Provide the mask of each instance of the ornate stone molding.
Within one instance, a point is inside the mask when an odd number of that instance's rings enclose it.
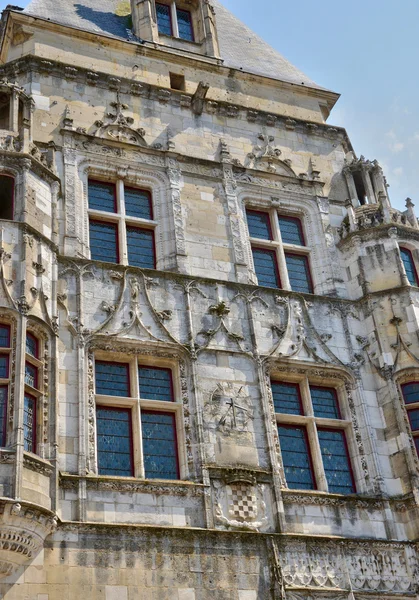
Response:
[[[43,548],[46,537],[55,531],[57,524],[57,518],[49,511],[41,509],[27,503],[0,501],[0,578],[9,576],[20,567],[30,563]]]

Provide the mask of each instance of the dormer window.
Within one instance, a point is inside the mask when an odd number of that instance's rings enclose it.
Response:
[[[187,10],[182,9],[177,6],[174,0],[168,4],[162,3],[156,3],[156,7],[157,21],[159,34],[167,35],[173,37],[189,41],[194,41],[194,38],[191,13]]]

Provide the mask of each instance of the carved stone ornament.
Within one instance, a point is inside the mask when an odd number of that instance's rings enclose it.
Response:
[[[116,102],[112,102],[111,105],[115,110],[115,112],[110,112],[105,115],[105,119],[110,122],[107,123],[101,120],[96,121],[95,125],[98,128],[95,135],[99,137],[112,139],[116,141],[147,147],[147,143],[144,138],[145,130],[141,128],[133,128],[134,118],[125,116],[122,112],[128,109],[128,105],[121,103],[118,89]]]
[[[268,522],[264,497],[264,484],[258,484],[253,485],[243,481],[232,482],[225,484],[218,481],[213,482],[215,501],[215,518],[219,527],[227,529],[238,529],[252,531],[258,531],[266,526]]]
[[[258,137],[259,143],[255,145],[252,151],[247,156],[245,162],[245,166],[278,174],[288,176],[295,177],[295,174],[287,162],[280,159],[282,153],[281,150],[273,145],[275,138],[272,136],[261,133]]]
[[[39,509],[25,503],[15,503],[11,502],[0,503],[0,578],[8,577],[20,567],[30,563],[43,548],[46,537],[55,531],[57,524],[57,519],[50,511]]]
[[[217,387],[209,394],[209,399],[206,405],[206,412],[209,418],[206,420],[208,428],[213,429],[225,436],[232,436],[243,433],[248,431],[249,422],[254,418],[252,402],[245,386],[228,382],[230,383],[218,383]]]

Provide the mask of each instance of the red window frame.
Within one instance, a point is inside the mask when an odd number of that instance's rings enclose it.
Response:
[[[35,355],[33,355],[28,352],[26,352],[27,355],[39,360],[39,341],[37,337],[30,332],[27,332],[26,334],[27,338],[29,338],[35,341]]]
[[[171,37],[174,37],[173,23],[172,18],[172,12],[170,4],[167,4],[163,2],[156,2],[156,9],[158,5],[162,6],[165,6],[169,8],[169,17],[170,21]],[[158,21],[157,14],[156,15],[157,27],[158,25]],[[161,34],[164,35],[168,35],[162,32]],[[157,9],[156,12],[157,13]]]
[[[270,253],[274,255],[274,261],[275,271],[277,276],[278,282],[278,288],[276,289],[283,289],[280,274],[277,256],[277,252],[276,249],[267,248],[263,246],[261,246],[257,244],[251,244],[251,248],[253,249],[262,250]],[[256,273],[256,268],[255,271]],[[259,286],[262,287],[264,286]]]
[[[138,229],[136,230],[151,232],[152,234],[153,246],[152,244],[153,256],[153,269],[156,269],[157,263],[156,247],[155,232],[154,228],[150,228],[144,227],[139,226],[125,222],[125,227],[127,231],[128,228],[133,229]],[[129,260],[129,255],[128,240],[127,242],[127,250],[128,262]],[[131,265],[135,268],[144,268],[142,267],[136,267],[135,265]],[[126,235],[127,237],[127,232]],[[119,249],[119,244],[118,247]]]
[[[15,192],[16,186],[15,177],[12,176],[5,173],[1,173],[0,177],[6,177],[12,180],[12,191],[11,198],[12,206],[11,204],[12,221],[15,220]]]
[[[32,442],[32,446],[31,450],[25,450],[36,454],[37,448],[37,414],[38,410],[37,403],[37,398],[33,395],[29,393],[25,393],[24,396],[26,396],[32,399],[33,401],[33,415]]]
[[[303,241],[303,244],[298,244],[298,246],[305,247],[307,247],[306,240],[302,223],[301,219],[299,217],[295,217],[278,213],[278,221],[279,231],[280,229],[280,223],[279,218],[285,219],[296,222],[297,223],[300,234]],[[281,236],[282,238],[282,234],[281,232]]]
[[[131,473],[131,477],[135,476],[134,450],[134,438],[133,427],[132,408],[96,404],[95,411],[96,416],[96,410],[99,409],[111,411],[113,410],[115,411],[124,412],[128,413],[129,419],[129,445],[130,451]],[[110,475],[110,477],[118,477],[118,475]],[[98,466],[98,473],[100,476],[100,471]],[[126,364],[124,363],[113,363],[116,364]],[[97,438],[96,440],[96,446],[97,444]],[[99,453],[97,448],[97,454]],[[105,360],[101,362],[106,362]]]
[[[412,428],[411,424],[410,411],[419,409],[419,402],[406,403],[404,389],[408,385],[415,384],[419,385],[419,381],[416,380],[406,382],[400,386],[401,388],[404,404],[407,414],[410,428],[411,432],[414,442],[416,450],[419,457],[419,446],[418,448],[419,440],[419,429],[416,430]]]
[[[271,221],[271,216],[269,212],[268,211],[264,211],[256,210],[250,208],[246,208],[246,218],[249,213],[257,214],[261,215],[265,215],[268,217],[269,239],[265,240],[266,241],[274,241],[272,224]],[[264,238],[254,238],[250,235],[250,231],[248,226],[249,234],[249,238],[254,239],[262,240]]]
[[[25,385],[29,385],[28,386],[33,388],[34,389],[40,389],[38,388],[39,378],[39,369],[29,361],[25,361],[25,368],[26,370],[26,365],[28,365],[35,370],[34,385],[32,386],[25,381]],[[25,379],[26,377],[26,371],[25,373]]]
[[[306,425],[295,424],[295,425],[291,424],[277,423],[277,431],[279,426],[280,427],[290,429],[299,429],[303,431],[305,437],[308,454],[310,472],[311,474],[314,487],[313,488],[314,491],[318,490],[318,485],[315,472],[314,465],[312,458],[312,452],[310,442]],[[277,432],[278,438],[280,443],[279,433]],[[296,490],[299,488],[292,488]]]
[[[6,349],[11,348],[11,326],[5,323],[0,323],[0,325],[6,329],[8,331],[7,346],[0,346],[1,349]]]
[[[415,284],[418,288],[419,284],[419,280],[418,273],[413,255],[411,250],[410,249],[403,246],[399,246],[399,249],[409,254],[411,263],[412,265],[415,278]],[[404,263],[403,264],[403,266],[405,270]],[[403,258],[402,261],[403,262]]]
[[[106,394],[99,394],[96,389],[96,364],[98,363],[107,364],[111,365],[124,366],[127,372],[127,380],[128,384],[129,398],[133,397],[132,394],[131,382],[130,363],[111,361],[98,359],[95,359],[95,394],[97,395],[106,396]],[[122,396],[111,396],[116,398],[119,397],[124,397]],[[114,406],[115,410],[119,410],[119,407],[115,407]],[[101,407],[106,408],[106,405]]]
[[[190,10],[179,7],[176,6],[176,15],[178,22],[178,31],[179,29],[178,9],[179,10],[183,10],[181,11],[188,13],[190,17],[190,23],[192,36],[192,40],[190,40],[183,38],[179,37],[178,39],[181,39],[185,41],[190,42],[190,41],[195,42],[195,35],[193,22],[192,13]],[[173,31],[173,27],[172,27],[172,31]],[[172,23],[171,22],[171,27],[172,25]]]
[[[100,212],[105,212],[108,214],[118,214],[117,198],[116,183],[97,179],[94,179],[88,178],[88,187],[90,183],[105,184],[111,186],[112,186],[113,190],[114,208],[114,213],[112,213],[108,211],[102,211]],[[101,210],[99,209],[91,209],[89,206],[89,210]]]
[[[173,418],[174,433],[175,453],[176,463],[177,479],[180,480],[180,469],[179,450],[178,437],[177,424],[176,413],[171,411],[147,409],[142,409],[140,414],[162,414],[169,415]],[[143,443],[142,439],[141,441],[142,445]]]
[[[6,389],[6,397],[5,410],[3,428],[0,432],[0,447],[4,448],[5,446],[6,448],[7,436],[7,421],[8,417],[9,397],[9,386],[8,384],[7,384],[0,385],[0,389]]]
[[[342,416],[340,404],[339,399],[339,397],[336,389],[332,387],[317,385],[311,385],[309,382],[310,397],[311,395],[311,388],[327,390],[333,392],[334,397],[336,401],[338,416],[334,419],[338,420],[342,420]],[[325,418],[327,417],[315,417],[321,419]],[[313,404],[313,401],[311,397],[311,404]],[[314,408],[313,406],[313,410],[314,412]]]
[[[344,446],[348,462],[349,468],[349,472],[354,492],[352,493],[357,493],[357,488],[355,480],[353,468],[347,439],[347,435],[345,429],[336,427],[335,428],[331,427],[317,427],[317,431],[330,431],[334,432],[339,431],[343,433]],[[324,464],[323,467],[324,469]]]
[[[175,402],[175,393],[173,381],[173,372],[171,368],[167,367],[163,367],[157,366],[138,363],[138,369],[142,367],[143,368],[151,368],[155,370],[168,371],[170,374],[170,382],[171,398],[171,402]],[[143,400],[140,393],[140,389],[137,391],[139,391],[140,401]],[[149,400],[155,402],[160,402],[157,400]],[[145,398],[143,399],[146,401],[149,399]],[[160,412],[162,411],[158,411],[156,412]]]
[[[142,188],[138,188],[131,186],[124,186],[124,193],[126,189],[127,190],[132,190],[142,192],[146,194],[147,195],[150,209],[150,213],[151,217],[150,220],[154,220],[154,213],[152,199],[152,195],[150,191]],[[133,217],[129,215],[125,214],[125,220],[129,220],[131,218],[136,218],[138,217]],[[126,214],[126,209],[125,212]]]
[[[89,218],[89,223],[97,223],[111,225],[115,226],[116,236],[116,258],[117,258],[116,262],[110,264],[120,264],[120,249],[119,230],[119,226],[117,222],[93,218]],[[91,250],[90,230],[89,232],[89,247]],[[109,262],[104,260],[101,262]],[[91,260],[97,260],[96,258]],[[111,212],[107,214],[112,214]]]
[[[301,388],[300,383],[291,382],[287,381],[275,380],[271,380],[271,390],[272,388],[272,384],[282,384],[296,386],[297,388],[298,399],[300,407],[301,413],[297,416],[305,416],[305,412],[303,403],[302,399]],[[289,415],[291,413],[275,413],[278,414],[285,414]],[[285,426],[282,424],[281,422],[281,426]]]
[[[10,355],[6,353],[0,352],[0,357],[6,357],[7,372],[7,376],[3,379],[9,379],[10,375]]]
[[[305,259],[307,266],[308,277],[308,281],[310,289],[309,293],[313,294],[314,292],[313,280],[312,279],[311,270],[310,259],[308,255],[300,253],[294,252],[289,252],[285,250],[284,251],[285,260],[287,256],[295,256],[302,257]],[[288,269],[287,267],[287,271],[288,273]]]

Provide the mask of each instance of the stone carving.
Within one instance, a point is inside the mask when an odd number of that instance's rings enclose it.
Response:
[[[220,300],[217,304],[209,307],[208,312],[214,316],[216,323],[215,327],[201,330],[198,334],[198,339],[196,344],[198,353],[208,348],[218,333],[224,334],[229,342],[234,342],[242,353],[248,353],[248,350],[243,346],[244,339],[242,335],[232,332],[230,327],[226,319],[230,311],[230,309],[226,302]],[[199,337],[203,338],[204,342],[200,344],[199,341]]]
[[[141,128],[134,129],[134,119],[126,116],[122,112],[128,109],[128,105],[120,102],[120,93],[118,89],[117,94],[117,100],[110,105],[115,109],[114,113],[109,112],[104,117],[110,122],[106,123],[101,120],[96,121],[97,130],[95,135],[105,138],[108,137],[114,140],[122,142],[146,147],[147,143],[144,138],[145,130]]]
[[[32,507],[23,503],[3,502],[1,503],[0,526],[0,579],[10,575],[18,568],[32,561],[43,548],[46,537],[56,529],[57,519],[50,511]]]
[[[280,553],[280,561],[285,584],[287,587],[336,588],[345,588],[346,576],[345,568],[337,545],[331,544],[326,544],[307,547],[305,543],[296,541],[285,545]]]
[[[252,402],[245,387],[240,385],[229,382],[230,383],[218,383],[217,387],[210,393],[209,399],[206,405],[206,411],[211,419],[208,423],[208,427],[213,427],[215,423],[215,430],[226,436],[241,434],[240,433],[247,432],[249,423],[254,418]]]
[[[218,481],[213,481],[215,500],[215,518],[218,526],[227,529],[236,529],[253,531],[257,531],[266,526],[268,522],[266,514],[266,506],[264,498],[264,488],[266,487],[262,484],[250,484],[246,481],[236,481],[225,484]]]
[[[309,180],[300,180],[296,183],[273,178],[269,179],[266,177],[256,176],[243,170],[242,172],[235,174],[236,182],[264,188],[272,188],[286,192],[301,194],[312,196],[316,195],[321,196],[323,195],[323,183]],[[295,179],[295,173],[291,176]]]
[[[275,138],[272,136],[261,133],[258,137],[260,143],[255,145],[251,153],[248,154],[245,161],[245,167],[250,167],[256,169],[265,170],[271,173],[275,173],[287,176],[295,177],[295,173],[293,171],[280,157],[282,153],[281,150],[273,145]]]

